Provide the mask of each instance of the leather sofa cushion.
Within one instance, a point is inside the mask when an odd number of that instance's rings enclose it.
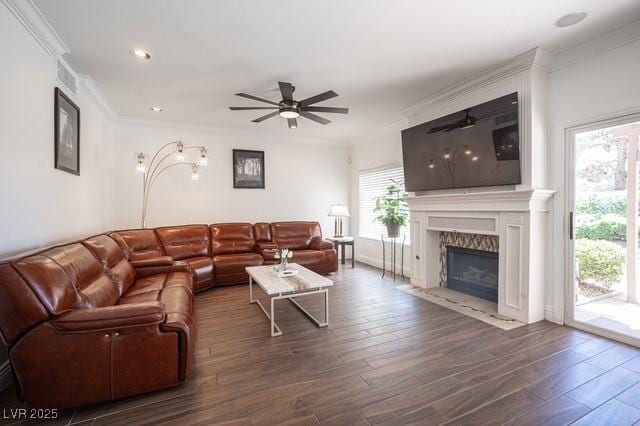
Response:
[[[164,250],[156,233],[155,230],[145,229],[139,229],[135,230],[126,230],[114,232],[110,235],[125,252],[126,257],[131,260],[141,260],[159,257],[164,255]]]
[[[118,296],[124,294],[135,280],[135,272],[133,267],[125,257],[125,253],[117,243],[110,237],[106,235],[99,235],[85,240],[83,243],[98,259],[106,270],[107,275],[118,287]]]
[[[223,224],[214,224],[210,226],[211,230],[211,252],[213,256],[227,254],[252,252],[255,245],[255,241],[253,233],[253,226],[249,223],[225,223]]]
[[[327,260],[327,256],[325,252],[320,250],[294,250],[292,259],[288,260],[292,263],[296,263],[304,266],[311,266],[324,264]]]
[[[159,293],[166,288],[171,287],[183,287],[192,290],[192,285],[189,279],[188,273],[180,272],[173,272],[168,274],[158,274],[145,277],[138,279],[130,288],[128,292],[123,295],[123,298],[135,296],[145,293],[155,293],[157,297]]]
[[[270,242],[272,238],[271,234],[270,223],[257,223],[253,225],[254,231],[255,240],[258,242]]]
[[[240,253],[236,254],[218,255],[213,258],[214,263],[215,283],[218,284],[235,284],[244,282],[248,282],[248,276],[245,270],[246,266],[258,266],[263,264],[263,257],[256,253]]]
[[[16,269],[25,280],[50,315],[57,316],[69,310],[79,308],[79,296],[69,277],[61,265],[60,265],[50,258],[41,254],[27,257],[19,260],[13,264]]]
[[[209,227],[206,225],[188,225],[184,226],[168,227],[158,228],[156,231],[167,255],[171,256],[176,260],[181,260],[193,257],[198,257],[209,256],[209,248],[210,244],[209,237]]]
[[[45,320],[49,315],[34,293],[10,263],[0,264],[0,306],[0,336],[6,345],[11,345],[26,330],[38,323]]]
[[[272,239],[280,248],[290,248],[294,250],[301,250],[308,249],[311,241],[314,237],[320,238],[322,237],[320,225],[316,222],[275,222],[271,224],[271,231]]]
[[[80,243],[74,243],[46,250],[35,256],[31,256],[16,262],[16,267],[22,274],[48,310],[54,315],[58,315],[67,310],[76,309],[110,306],[116,303],[121,293],[120,289],[110,278],[105,271],[103,266],[89,249]]]

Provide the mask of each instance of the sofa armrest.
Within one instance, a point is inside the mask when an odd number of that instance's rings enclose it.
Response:
[[[191,269],[188,264],[181,262],[177,262],[167,266],[161,266],[141,267],[135,269],[137,279],[147,276],[159,274],[166,274],[174,272],[184,272],[191,273]]]
[[[278,247],[276,243],[270,242],[257,242],[255,246],[256,252],[262,256],[266,260],[276,260],[274,256]]]
[[[308,247],[312,250],[325,250],[332,249],[334,248],[334,244],[333,242],[316,237],[312,239]]]
[[[52,326],[61,332],[91,332],[116,328],[135,327],[152,325],[162,323],[165,319],[165,305],[160,302],[146,302],[139,303],[119,305],[97,308],[75,310],[68,313],[64,314],[50,322]]]
[[[137,260],[131,260],[130,262],[133,267],[136,268],[148,267],[167,266],[173,265],[174,259],[170,256],[161,256],[157,257]]]

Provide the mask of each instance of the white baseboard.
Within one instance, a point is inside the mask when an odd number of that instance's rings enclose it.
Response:
[[[382,259],[363,255],[356,253],[356,261],[364,263],[375,267],[379,269],[383,269]],[[410,270],[408,267],[404,267],[404,273],[405,277],[410,278]],[[390,262],[387,262],[387,271],[390,267]],[[398,269],[397,273],[399,274],[400,272]]]
[[[12,379],[12,373],[9,361],[7,361],[0,365],[0,391],[4,389],[11,383]]]

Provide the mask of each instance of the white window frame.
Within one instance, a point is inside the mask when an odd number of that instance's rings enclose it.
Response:
[[[394,164],[373,169],[366,169],[358,171],[358,237],[360,238],[380,240],[381,236],[386,234],[386,227],[378,221],[372,220],[380,214],[372,211],[375,206],[375,197],[380,196],[386,193],[385,188],[392,184],[391,179],[396,180],[403,191],[404,189],[404,177],[402,164]],[[409,220],[407,220],[407,225],[401,227],[400,236],[405,236],[405,240],[408,244],[410,235]],[[367,188],[363,188],[363,184],[369,184]]]

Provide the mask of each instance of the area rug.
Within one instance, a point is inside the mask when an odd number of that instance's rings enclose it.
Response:
[[[402,291],[433,303],[474,318],[504,330],[510,330],[526,325],[497,313],[497,304],[459,292],[445,288],[437,287],[425,289],[413,286],[409,284],[396,286],[395,288]]]

